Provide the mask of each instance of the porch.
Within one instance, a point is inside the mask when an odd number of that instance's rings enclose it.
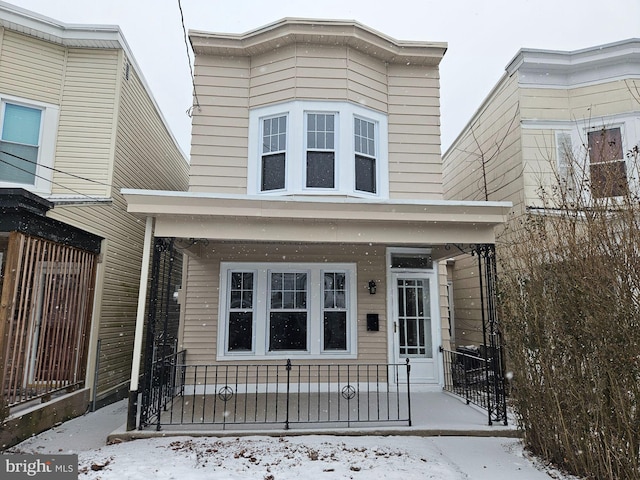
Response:
[[[278,431],[391,431],[427,435],[511,435],[513,428],[508,426],[506,406],[501,382],[497,383],[492,360],[450,351],[440,351],[445,358],[446,378],[443,391],[436,386],[411,385],[411,361],[400,364],[298,364],[289,360],[271,365],[259,364],[235,364],[185,365],[186,351],[180,351],[155,360],[150,373],[151,382],[145,382],[142,397],[139,428],[137,433],[155,431],[167,434],[214,432],[218,435],[223,432],[259,432],[263,434]]]

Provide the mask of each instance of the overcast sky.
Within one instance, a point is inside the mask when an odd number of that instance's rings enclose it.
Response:
[[[186,28],[212,32],[243,33],[286,17],[295,17],[355,20],[396,39],[447,42],[448,50],[441,64],[441,117],[443,153],[451,143],[504,72],[504,68],[521,48],[574,50],[640,36],[640,0],[392,0],[231,0],[181,0]],[[150,88],[182,149],[189,155],[190,119],[186,113],[191,104],[192,91],[186,47],[184,41],[178,0],[9,0],[14,4],[65,23],[119,25]]]

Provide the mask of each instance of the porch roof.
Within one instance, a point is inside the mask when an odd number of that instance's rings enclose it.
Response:
[[[321,197],[305,196],[273,197],[187,192],[123,189],[122,193],[128,204],[127,210],[142,217],[155,217],[155,237],[202,238],[224,241],[262,241],[328,243],[379,243],[400,245],[495,243],[494,227],[504,222],[511,207],[511,202],[420,200],[375,200],[340,197]]]

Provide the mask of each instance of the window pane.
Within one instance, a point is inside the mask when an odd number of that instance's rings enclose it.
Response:
[[[271,312],[270,317],[270,328],[269,351],[292,350],[307,350],[307,312]]]
[[[342,311],[326,311],[324,315],[324,350],[347,350],[347,329],[346,312]]]
[[[35,176],[37,164],[38,151],[38,147],[29,146],[9,143],[4,142],[0,142],[0,181],[32,185],[35,183]]]
[[[356,163],[355,167],[356,171],[356,190],[371,193],[376,193],[376,182],[375,159],[358,155],[356,155]]]
[[[354,140],[356,153],[364,154],[370,156],[375,157],[375,123],[356,118],[354,120]]]
[[[262,157],[262,175],[261,190],[266,191],[284,189],[285,185],[285,153],[270,155]]]
[[[307,177],[306,186],[314,188],[334,188],[335,184],[334,179],[334,152],[313,152],[309,151],[307,154]]]
[[[263,120],[263,144],[262,153],[272,153],[284,151],[286,148],[286,116],[270,118]]]
[[[41,117],[42,111],[38,109],[6,103],[5,108],[1,139],[9,142],[35,146],[39,145]]]
[[[246,312],[229,312],[228,339],[228,351],[253,351],[252,344],[253,334],[252,330],[253,322],[253,315],[251,311]]]
[[[610,129],[603,129],[596,131],[588,132],[588,141],[590,161],[592,163],[606,162],[616,160],[620,160],[624,158],[623,153],[621,135],[621,128],[612,128]]]
[[[594,198],[600,198],[626,195],[628,188],[628,184],[626,172],[626,165],[624,161],[617,161],[615,162],[610,162],[594,164],[590,164],[591,192]]]

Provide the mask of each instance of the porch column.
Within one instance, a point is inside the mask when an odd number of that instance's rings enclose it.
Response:
[[[146,299],[146,295],[148,287],[149,267],[150,263],[152,243],[154,218],[147,216],[143,249],[138,302],[137,311],[131,374],[129,395],[128,400],[128,410],[126,430],[129,431],[136,429],[138,406],[138,394],[141,356],[143,339]]]

